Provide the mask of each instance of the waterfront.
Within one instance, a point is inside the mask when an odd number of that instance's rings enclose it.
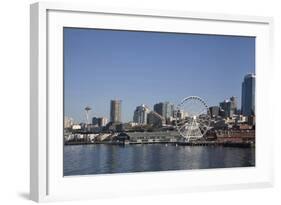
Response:
[[[172,144],[148,144],[144,145],[140,144],[136,145],[127,145],[123,146],[103,144],[90,144],[88,145],[70,145],[64,146],[64,176],[77,175],[99,174],[114,173],[125,173],[136,172],[157,171],[180,170],[198,169],[217,168],[244,167],[255,166],[255,148],[224,147],[220,146],[176,146]]]

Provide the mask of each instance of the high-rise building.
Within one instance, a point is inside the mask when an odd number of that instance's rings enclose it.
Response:
[[[99,117],[98,120],[98,126],[101,127],[106,126],[107,122],[108,124],[108,119],[104,117]]]
[[[173,118],[177,118],[179,120],[183,119],[187,117],[188,117],[188,113],[183,111],[184,110],[174,109],[173,112]]]
[[[92,120],[92,125],[97,126],[98,124],[98,118],[97,117],[93,117]]]
[[[210,116],[213,118],[217,117],[218,116],[219,116],[220,107],[218,106],[212,106],[210,107],[209,108]]]
[[[103,117],[93,117],[92,120],[92,125],[96,126],[101,127],[105,126],[107,123],[107,118]]]
[[[220,108],[223,110],[224,116],[221,117],[232,117],[233,115],[233,111],[231,109],[232,106],[230,105],[232,104],[231,101],[227,100],[224,100],[224,101],[220,103]]]
[[[153,108],[155,112],[162,116],[163,116],[164,110],[163,106],[164,108],[163,103],[158,103],[156,104],[155,104]]]
[[[149,113],[149,109],[143,104],[139,106],[138,106],[134,112],[133,120],[135,123],[142,124],[147,124],[147,114]]]
[[[108,122],[108,119],[104,117],[93,117],[92,120],[92,125],[96,126],[101,127],[105,126]]]
[[[110,107],[110,122],[115,123],[121,123],[121,100],[111,100]]]
[[[174,105],[168,102],[161,102],[154,105],[154,111],[156,112],[163,117],[167,119],[167,118],[172,117],[173,117]]]
[[[156,127],[160,127],[164,125],[166,121],[164,117],[161,116],[161,115],[154,111],[150,111],[147,116],[147,120],[148,124],[153,126]]]
[[[230,98],[231,105],[231,109],[233,113],[233,114],[237,114],[237,97],[233,96],[231,97]]]
[[[222,115],[222,117],[232,117],[237,114],[237,98],[233,96],[228,100],[224,100],[224,101],[220,103],[220,109],[222,110],[219,110]],[[211,113],[211,110],[210,111]],[[212,116],[212,113],[211,114]]]
[[[244,77],[244,81],[242,83],[242,97],[241,110],[243,115],[246,116],[255,115],[255,78],[256,78],[255,74],[249,74]]]

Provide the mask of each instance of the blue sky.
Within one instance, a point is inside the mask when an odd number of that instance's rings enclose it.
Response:
[[[109,117],[111,99],[122,99],[122,122],[132,121],[135,108],[141,104],[147,104],[151,109],[156,102],[169,101],[177,105],[183,98],[192,95],[201,96],[209,106],[216,105],[232,96],[237,96],[240,108],[241,100],[241,86],[244,76],[248,73],[255,73],[255,37],[249,37],[167,33],[122,31],[90,29],[64,28],[64,104],[65,116],[72,117],[78,122],[85,122],[84,107],[88,105],[92,107],[91,117]]]

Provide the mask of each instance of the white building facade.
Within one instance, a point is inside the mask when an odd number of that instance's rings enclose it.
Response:
[[[147,114],[149,113],[149,109],[143,104],[139,106],[138,106],[134,112],[133,120],[135,123],[142,124],[147,124]]]

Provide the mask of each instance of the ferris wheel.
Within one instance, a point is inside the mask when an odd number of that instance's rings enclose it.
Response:
[[[184,139],[188,141],[191,140],[196,140],[202,138],[206,133],[210,127],[210,120],[209,109],[207,105],[204,100],[197,96],[191,96],[184,98],[180,103],[177,108],[178,112],[176,116],[176,126],[179,133]]]

